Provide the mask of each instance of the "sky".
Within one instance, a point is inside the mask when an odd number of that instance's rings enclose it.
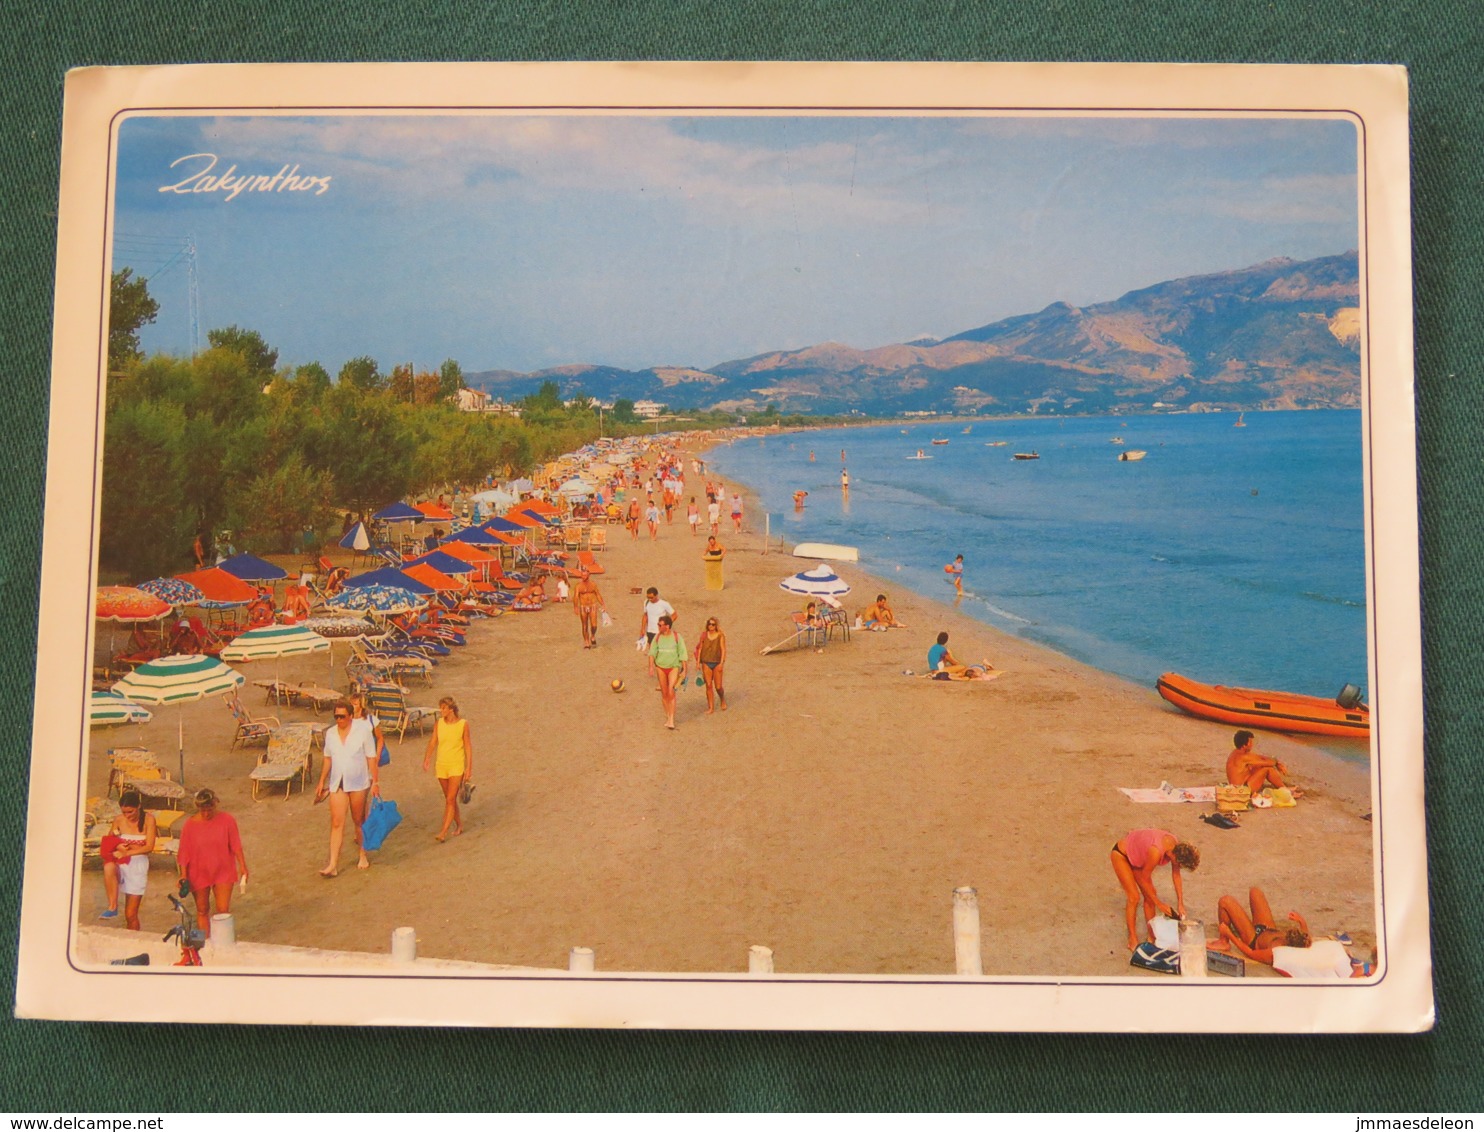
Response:
[[[209,328],[234,325],[258,331],[288,366],[318,361],[333,374],[352,356],[433,368],[452,357],[468,372],[592,363],[635,369],[658,365],[699,366],[830,341],[862,348],[953,334],[1061,301],[1087,306],[1170,278],[1241,268],[1279,255],[1301,260],[1358,247],[1356,128],[1346,119],[913,116],[481,115],[131,118],[119,123],[113,264],[149,278],[160,316],[140,334],[145,351],[191,352],[189,247],[193,246],[201,342]]]

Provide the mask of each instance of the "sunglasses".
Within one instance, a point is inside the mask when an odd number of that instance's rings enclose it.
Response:
[[[334,718],[337,720],[349,719],[350,717],[348,713],[338,712],[334,714]]]

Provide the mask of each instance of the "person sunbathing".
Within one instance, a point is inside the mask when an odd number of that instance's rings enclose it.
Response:
[[[1351,957],[1338,940],[1314,941],[1305,918],[1297,912],[1289,912],[1286,918],[1296,926],[1280,927],[1261,888],[1254,886],[1249,891],[1250,916],[1235,897],[1223,894],[1218,903],[1218,929],[1221,940],[1207,945],[1214,950],[1229,950],[1232,945],[1246,958],[1269,965],[1287,977],[1331,980],[1368,977],[1371,973],[1371,964]]]
[[[885,594],[878,594],[873,604],[865,608],[860,615],[863,629],[884,631],[892,627],[902,627],[895,617],[889,605]]]
[[[333,596],[339,593],[350,575],[349,569],[343,566],[337,566],[330,571],[326,578],[325,589],[326,596]]]
[[[927,661],[930,674],[945,674],[950,679],[973,679],[986,677],[993,666],[986,660],[980,665],[967,665],[959,663],[952,655],[947,646],[949,635],[945,630],[938,634],[935,645],[929,648]],[[970,670],[981,670],[972,674]]]
[[[1240,730],[1235,733],[1233,740],[1234,749],[1226,762],[1227,783],[1236,786],[1247,786],[1254,795],[1266,787],[1281,788],[1286,785],[1284,776],[1288,774],[1288,768],[1282,762],[1259,753],[1254,749],[1255,739],[1252,731]],[[1301,796],[1301,792],[1294,790],[1294,797]]]

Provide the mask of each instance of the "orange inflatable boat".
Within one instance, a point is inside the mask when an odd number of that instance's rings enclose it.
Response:
[[[1369,707],[1360,699],[1359,688],[1346,684],[1334,699],[1276,691],[1250,689],[1204,684],[1173,673],[1166,673],[1158,679],[1156,687],[1163,698],[1180,709],[1196,716],[1235,725],[1261,728],[1282,732],[1368,738],[1370,727]]]

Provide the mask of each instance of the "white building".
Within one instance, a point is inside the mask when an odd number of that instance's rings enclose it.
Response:
[[[637,416],[644,419],[654,419],[660,416],[663,407],[660,403],[650,400],[641,400],[634,403],[634,411]]]

